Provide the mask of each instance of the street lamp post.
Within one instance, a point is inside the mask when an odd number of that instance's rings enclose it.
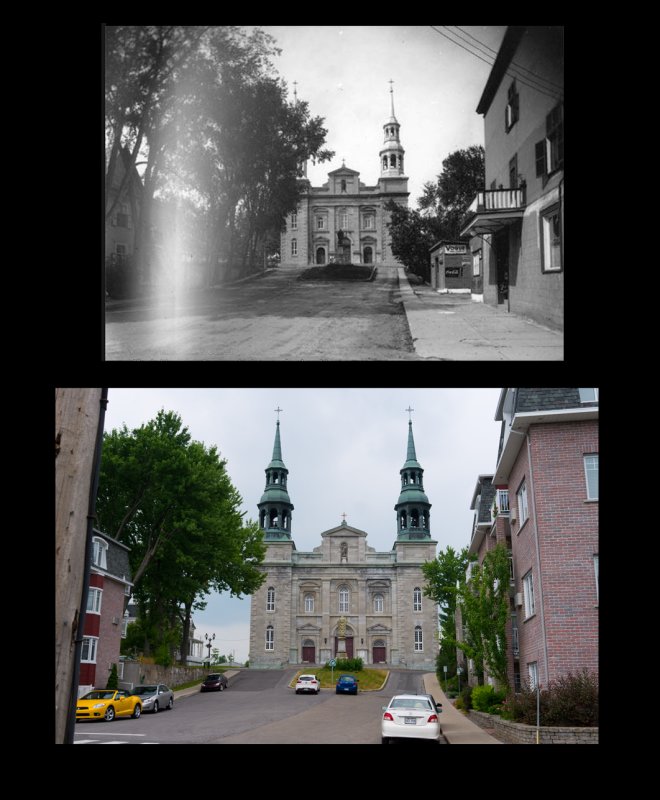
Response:
[[[205,639],[207,640],[207,644],[205,645],[208,649],[208,665],[210,668],[211,662],[211,653],[212,643],[215,638],[215,633],[213,633],[212,636],[205,634]]]

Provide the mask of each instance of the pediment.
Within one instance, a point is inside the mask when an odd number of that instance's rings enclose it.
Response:
[[[321,533],[321,537],[366,537],[368,533],[347,524],[342,524],[327,530]]]

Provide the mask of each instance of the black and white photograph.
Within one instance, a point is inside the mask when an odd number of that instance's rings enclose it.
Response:
[[[564,319],[563,26],[358,26],[105,26],[105,204],[102,302],[104,359],[108,361],[564,361]]]

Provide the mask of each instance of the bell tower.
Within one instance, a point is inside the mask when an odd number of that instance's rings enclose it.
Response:
[[[397,541],[430,540],[430,511],[431,505],[424,491],[423,482],[423,469],[417,460],[412,429],[412,422],[410,417],[409,422],[407,453],[406,460],[400,471],[401,479],[401,492],[397,503],[394,508],[397,514]],[[407,411],[411,414],[413,408],[408,408]]]
[[[404,155],[405,151],[400,142],[399,134],[400,126],[394,114],[392,81],[390,79],[391,111],[391,116],[388,122],[384,124],[384,144],[379,154],[380,158],[381,169],[380,178],[393,177],[400,177],[404,176]]]
[[[294,507],[290,500],[287,489],[287,483],[288,471],[282,459],[280,436],[280,429],[279,412],[282,410],[278,407],[276,411],[278,415],[272,458],[265,471],[266,475],[266,484],[264,492],[258,505],[260,526],[265,532],[265,541],[291,541],[291,520]]]

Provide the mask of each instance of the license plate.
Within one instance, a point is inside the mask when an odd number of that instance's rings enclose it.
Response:
[[[411,724],[415,725],[416,723],[416,718],[409,717],[405,717],[404,719],[404,723],[407,724]]]

